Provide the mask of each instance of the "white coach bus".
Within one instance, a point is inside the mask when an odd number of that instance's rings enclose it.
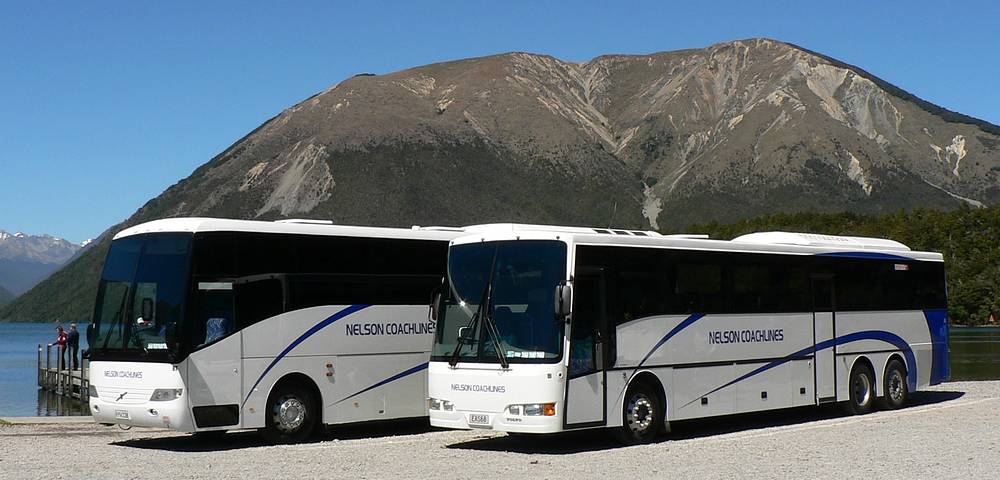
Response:
[[[169,428],[186,432],[220,432],[230,429],[259,428],[273,443],[304,440],[317,425],[426,416],[426,371],[434,324],[428,321],[428,303],[444,276],[448,241],[459,234],[455,229],[403,229],[336,226],[314,221],[263,222],[182,217],[150,222],[119,232],[110,248],[100,282],[90,336],[90,407],[96,422]]]
[[[910,391],[943,382],[949,375],[945,279],[941,254],[914,251],[891,240],[775,232],[749,234],[726,242],[695,235],[662,236],[654,232],[502,224],[466,227],[466,235],[450,242],[446,291],[431,308],[437,324],[428,377],[431,425],[441,427],[542,433],[584,428],[611,427],[628,443],[647,442],[669,427],[669,421],[843,401],[853,413],[868,413],[877,402],[886,409],[903,406]]]

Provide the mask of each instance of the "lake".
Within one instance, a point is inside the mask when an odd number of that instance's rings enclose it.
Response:
[[[55,324],[19,323],[0,323],[0,416],[89,415],[85,404],[41,391],[37,386],[37,344],[44,345],[55,340]],[[1000,379],[1000,327],[983,327],[977,328],[951,327],[950,350],[951,377],[952,381],[971,380],[991,380]],[[85,335],[81,335],[81,350],[87,348]],[[78,327],[84,333],[86,324]]]
[[[41,416],[64,415],[89,415],[87,407],[79,402],[46,392],[40,390],[37,385],[37,347],[40,343],[44,349],[45,345],[56,340],[56,324],[42,323],[0,323],[0,416]],[[87,347],[85,333],[87,325],[77,325],[81,333],[81,351]],[[53,349],[53,362],[57,351]],[[63,325],[68,331],[68,323]]]

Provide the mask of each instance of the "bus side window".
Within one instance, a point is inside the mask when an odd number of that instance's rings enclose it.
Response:
[[[227,336],[234,331],[233,298],[233,286],[231,282],[198,282],[196,305],[197,316],[194,325],[195,331],[191,332],[197,346],[207,345]]]
[[[720,264],[678,264],[677,269],[676,294],[680,309],[685,313],[716,313],[726,311],[725,300],[722,289],[722,269]]]
[[[275,279],[263,279],[244,283],[236,283],[233,288],[235,304],[235,316],[237,329],[244,329],[262,320],[278,315],[284,311],[284,294],[281,280]]]

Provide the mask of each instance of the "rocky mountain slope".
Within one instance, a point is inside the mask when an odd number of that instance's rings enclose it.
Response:
[[[384,75],[357,75],[280,113],[151,201],[118,228],[159,217],[196,215],[264,219],[303,217],[331,219],[339,223],[376,225],[461,224],[501,221],[595,225],[640,228],[676,228],[709,221],[727,221],[781,211],[848,211],[878,213],[921,206],[942,209],[995,203],[1000,195],[1000,127],[932,105],[858,68],[786,43],[765,39],[721,43],[707,48],[642,55],[608,55],[579,64],[543,55],[514,53],[429,65]],[[106,240],[47,282],[1,311],[0,318],[14,318],[46,310],[88,316],[96,272],[107,245]]]
[[[28,290],[67,262],[80,250],[81,246],[50,235],[29,235],[19,232],[13,234],[0,230],[0,286],[9,294],[15,296]]]

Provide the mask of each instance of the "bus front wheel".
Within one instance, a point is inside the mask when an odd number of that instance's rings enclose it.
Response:
[[[299,385],[280,385],[269,396],[265,427],[262,434],[270,443],[279,444],[298,443],[306,440],[314,431],[318,422],[318,411],[315,400],[311,392]]]
[[[622,442],[628,444],[640,444],[653,442],[663,423],[663,411],[658,397],[653,388],[646,383],[638,382],[628,388],[624,399],[623,420],[622,426],[615,430],[616,436]]]
[[[875,400],[874,380],[875,376],[872,370],[867,364],[859,362],[852,370],[849,381],[850,397],[846,405],[848,413],[857,415],[869,413],[873,408]]]

